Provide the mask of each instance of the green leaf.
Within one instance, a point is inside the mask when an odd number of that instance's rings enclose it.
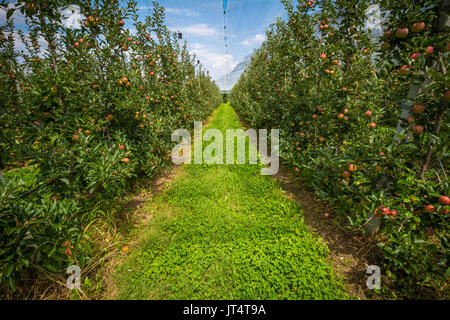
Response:
[[[8,21],[13,14],[15,10],[13,7],[12,9],[10,9],[8,10],[6,16],[6,18]]]

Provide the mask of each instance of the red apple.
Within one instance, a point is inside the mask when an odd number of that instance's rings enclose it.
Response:
[[[428,46],[425,50],[426,53],[431,54],[433,53],[434,49],[432,46]]]
[[[343,175],[344,178],[347,178],[351,176],[351,173],[347,171],[344,171],[342,175]]]
[[[444,195],[440,197],[439,202],[444,205],[450,205],[450,198],[448,196],[444,196]]]
[[[372,122],[369,124],[369,127],[374,128],[376,128],[376,123]]]
[[[444,94],[444,100],[448,100],[446,101],[450,100],[450,91],[446,91]]]
[[[398,38],[404,38],[408,35],[409,31],[407,28],[403,28],[405,29],[398,29],[396,32],[397,39]]]
[[[324,217],[325,219],[329,218],[329,214],[328,213],[324,213]]]
[[[365,112],[365,114],[367,117],[371,117],[372,116],[372,112],[369,110]]]
[[[425,27],[425,23],[423,22],[417,22],[413,24],[411,28],[411,31],[417,33],[423,31]]]
[[[320,54],[320,56],[321,59],[326,59],[327,57],[328,56],[324,53]]]
[[[348,169],[351,173],[352,172],[356,171],[357,168],[356,167],[354,164],[350,164],[348,165]]]
[[[412,131],[416,134],[418,134],[422,133],[424,129],[423,126],[419,125],[414,126],[412,127]]]
[[[401,67],[399,71],[400,75],[406,76],[407,75],[411,74],[410,67],[409,65],[405,65]]]
[[[413,123],[415,120],[415,118],[411,116],[408,116],[406,119],[409,124]]]
[[[421,106],[423,105],[416,104],[414,106],[413,104],[412,111],[413,113],[420,114],[424,112],[425,111],[425,107]]]
[[[383,207],[379,207],[378,212],[382,214],[383,215],[389,215],[390,213],[390,212],[389,208]]]
[[[417,52],[412,54],[411,54],[410,58],[413,60],[414,60],[420,57],[421,55],[421,54]]]
[[[429,212],[427,213],[432,213],[436,211],[436,208],[432,205],[427,205],[424,207],[424,211]]]

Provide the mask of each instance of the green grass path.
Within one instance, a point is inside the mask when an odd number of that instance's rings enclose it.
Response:
[[[278,181],[272,177],[260,175],[260,165],[186,165],[182,173],[168,189],[155,196],[144,208],[153,217],[146,226],[139,230],[138,246],[132,247],[129,255],[117,271],[118,298],[123,299],[341,299],[346,297],[343,286],[333,273],[331,266],[326,261],[328,249],[319,238],[308,231],[303,220],[302,212],[296,204],[284,196]],[[224,104],[216,111],[209,127],[222,130],[241,128],[238,119],[231,106]]]

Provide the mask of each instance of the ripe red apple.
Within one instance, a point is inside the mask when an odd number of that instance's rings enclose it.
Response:
[[[448,196],[444,196],[444,195],[440,197],[439,202],[444,205],[450,205],[450,198]]]
[[[444,207],[442,207],[439,212],[444,215],[449,213],[450,211],[450,210],[449,210]]]
[[[317,114],[313,114],[312,117],[313,119],[317,119],[318,117],[318,115]]]
[[[320,54],[320,56],[321,59],[326,59],[327,57],[328,56],[324,53]]]
[[[397,215],[397,212],[395,211],[390,211],[390,215],[395,216]]]
[[[427,205],[424,207],[424,211],[429,212],[427,213],[432,213],[436,211],[436,208],[432,205]]]
[[[425,50],[426,53],[431,54],[433,53],[434,49],[432,46],[428,46]]]
[[[38,126],[40,126],[40,122],[38,121],[34,121],[33,123]]]
[[[386,156],[384,152],[379,152],[379,154],[378,152],[379,156],[383,157],[387,157]]]
[[[420,114],[424,112],[425,111],[425,107],[421,105],[417,104],[415,104],[414,106],[413,104],[412,111],[413,113]]]
[[[409,124],[411,124],[411,123],[415,122],[415,118],[411,116],[408,116],[406,119]]]
[[[388,30],[384,32],[384,36],[387,37],[389,37],[392,33],[392,31]]]
[[[411,28],[411,31],[417,33],[423,31],[425,27],[425,23],[423,22],[417,22],[413,24]]]
[[[339,112],[338,117],[339,119],[343,119],[344,118],[344,114],[340,113]]]
[[[329,218],[329,214],[328,213],[324,213],[324,217],[325,219]]]
[[[75,48],[78,48],[79,46],[79,42],[75,42],[74,45]]]
[[[369,127],[374,128],[376,128],[376,124],[373,122],[372,121],[369,125]]]
[[[123,20],[120,20],[119,23],[120,26],[123,26],[125,24]]]
[[[351,173],[352,172],[356,171],[357,168],[356,167],[354,164],[350,164],[348,165],[348,169]]]
[[[449,99],[450,101],[450,91],[446,91],[444,94],[444,100],[448,101]]]
[[[347,178],[351,176],[351,173],[347,171],[344,171],[342,175],[343,175],[344,178]]]
[[[127,163],[129,163],[130,159],[128,158],[124,158],[123,157],[122,162]]]
[[[412,54],[411,54],[410,58],[413,60],[414,60],[420,57],[421,55],[421,54],[417,52]]]
[[[407,75],[411,74],[410,67],[409,65],[405,65],[401,67],[399,71],[400,75],[406,76]]]
[[[412,131],[416,134],[418,134],[422,133],[424,129],[423,126],[419,125],[414,126],[412,127]]]
[[[409,31],[407,28],[403,28],[405,29],[398,29],[396,32],[397,39],[398,38],[404,38],[408,35]]]
[[[371,117],[372,116],[372,112],[368,110],[368,111],[365,112],[365,114],[367,117]]]
[[[153,76],[154,74],[154,72],[151,72],[150,75]]]
[[[390,213],[390,212],[389,208],[383,207],[379,207],[378,209],[378,213],[381,213],[383,215],[389,215]]]

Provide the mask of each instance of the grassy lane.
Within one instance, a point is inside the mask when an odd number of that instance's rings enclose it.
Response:
[[[332,299],[345,297],[343,286],[334,276],[331,266],[326,263],[327,249],[318,238],[308,231],[303,221],[302,212],[295,203],[285,198],[278,183],[274,178],[260,175],[259,165],[187,165],[182,173],[168,189],[154,197],[145,207],[152,219],[140,232],[140,239],[116,274],[119,291],[118,298],[125,299]],[[210,127],[220,129],[223,133],[227,129],[240,128],[239,121],[230,105],[222,105],[216,112]]]

